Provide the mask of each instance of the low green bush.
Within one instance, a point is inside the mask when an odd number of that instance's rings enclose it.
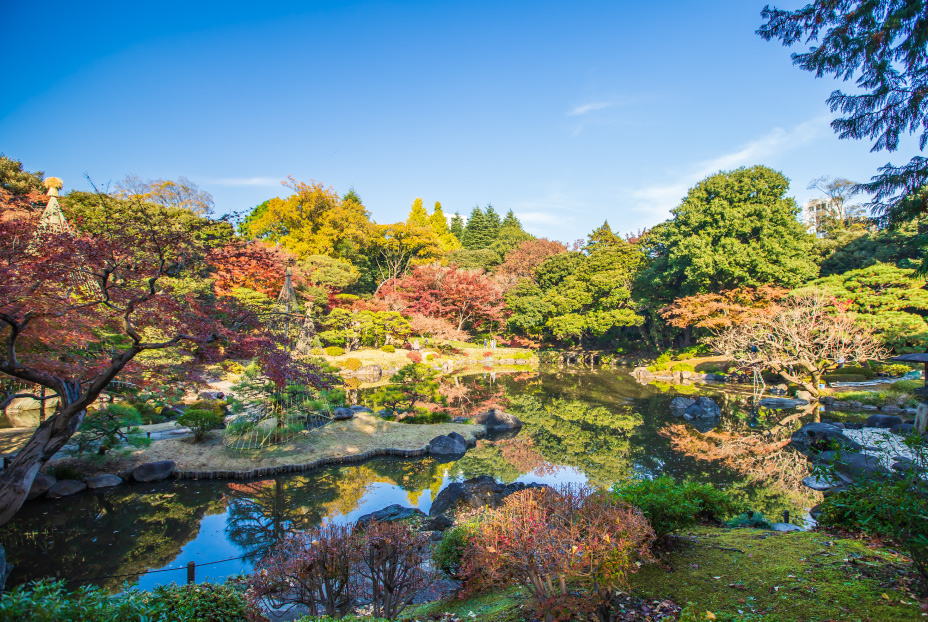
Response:
[[[45,469],[46,474],[53,476],[58,480],[83,480],[83,473],[70,466],[64,465],[55,465]]]
[[[671,371],[686,371],[695,372],[695,367],[693,364],[685,363],[676,363],[671,367]]]
[[[331,346],[326,348],[325,349],[325,353],[329,356],[342,356],[345,352],[343,348],[336,346]]]
[[[381,347],[380,350],[386,353],[394,353],[396,350],[395,346],[387,344]]]
[[[877,376],[877,372],[868,367],[858,366],[846,366],[829,371],[829,375],[844,375],[863,376],[868,379],[872,379]]]
[[[103,589],[91,586],[84,586],[71,593],[66,591],[63,581],[45,580],[18,587],[0,596],[0,622],[95,622],[106,621],[197,622],[246,622],[247,604],[243,592],[228,584],[173,585],[160,587],[149,593],[132,589],[113,596]]]
[[[859,390],[855,391],[840,391],[836,392],[832,395],[836,400],[843,401],[858,401],[862,404],[880,406],[886,403],[887,399],[887,393],[880,391],[868,391]]]
[[[356,358],[346,358],[341,363],[342,367],[351,371],[355,371],[359,369],[363,365],[362,361]]]
[[[161,414],[161,407],[149,402],[137,401],[128,401],[125,403],[135,409],[139,416],[141,423],[147,425],[161,423],[165,421],[166,417]]]
[[[470,544],[473,536],[473,527],[466,525],[459,525],[445,531],[440,542],[433,549],[432,557],[433,565],[452,578],[458,578],[465,551]]]
[[[176,419],[176,425],[189,428],[194,435],[194,442],[201,442],[210,430],[221,428],[223,424],[224,414],[220,411],[213,409],[197,408],[189,407],[186,411]]]
[[[401,423],[416,424],[430,424],[447,423],[451,422],[452,418],[450,414],[444,411],[430,412],[421,412],[421,409],[417,409],[417,414],[410,417],[406,417],[400,420]]]
[[[707,484],[686,483],[678,484],[667,475],[651,480],[640,480],[616,484],[613,488],[613,494],[617,499],[639,508],[648,520],[659,540],[665,540],[672,532],[704,522],[719,522],[730,515],[740,512],[742,508],[723,491],[718,490]]]
[[[772,530],[772,524],[759,512],[746,513],[746,512],[726,522],[726,526],[734,528],[744,528],[763,529]]]
[[[876,372],[885,374],[891,377],[902,376],[912,371],[912,368],[908,365],[901,363],[870,363],[870,365]]]
[[[682,361],[689,360],[695,358],[695,353],[693,352],[683,352],[677,356],[677,360]]]
[[[669,350],[658,356],[655,362],[658,365],[665,363],[669,363],[672,358],[671,353]]]
[[[912,380],[898,380],[889,385],[889,392],[911,394],[917,389],[924,386],[923,380],[914,379]]]

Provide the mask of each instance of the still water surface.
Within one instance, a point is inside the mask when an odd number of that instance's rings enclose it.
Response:
[[[714,462],[676,450],[661,429],[675,422],[667,406],[676,393],[636,384],[626,372],[606,369],[594,371],[551,370],[540,373],[468,379],[474,401],[498,396],[525,425],[516,438],[482,441],[456,462],[441,463],[431,459],[373,459],[362,464],[252,481],[188,481],[126,486],[57,500],[28,503],[0,532],[0,539],[15,567],[8,586],[48,576],[68,578],[74,587],[83,580],[113,589],[128,581],[146,590],[161,584],[186,581],[186,562],[197,562],[197,580],[217,580],[252,569],[254,563],[284,535],[326,522],[348,523],[365,514],[395,503],[418,508],[427,513],[436,494],[449,483],[487,474],[503,481],[541,482],[555,485],[582,481],[601,487],[633,477],[664,475],[722,486],[770,518],[789,508],[793,516],[802,516],[810,500],[768,482],[749,482],[746,477]],[[777,422],[762,418],[749,428],[750,415],[738,397],[708,390],[724,408],[720,428],[733,433],[757,432]]]

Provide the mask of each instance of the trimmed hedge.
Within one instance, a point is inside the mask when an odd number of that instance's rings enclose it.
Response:
[[[326,348],[325,349],[325,353],[329,356],[342,356],[345,352],[343,348],[336,346],[331,346]]]
[[[362,361],[356,358],[347,358],[341,362],[343,368],[351,371],[355,371],[359,369],[363,365]]]
[[[381,347],[380,350],[386,353],[394,353],[396,349],[395,346],[387,344]]]

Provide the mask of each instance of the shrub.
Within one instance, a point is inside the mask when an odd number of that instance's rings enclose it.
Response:
[[[876,391],[840,391],[833,394],[834,399],[842,401],[858,401],[864,404],[874,405],[879,406],[885,404],[887,397],[887,393]]]
[[[649,546],[655,535],[640,511],[587,488],[566,486],[558,491],[548,488],[529,489],[517,492],[506,498],[502,507],[486,510],[476,525],[471,546],[465,551],[462,571],[467,591],[495,588],[502,582],[512,580],[526,589],[535,606],[548,622],[563,614],[596,613],[599,619],[610,619],[612,601],[618,591],[628,586],[628,575],[637,560],[650,561]]]
[[[669,363],[672,359],[671,353],[669,350],[658,356],[655,362],[656,364]]]
[[[340,356],[345,353],[344,349],[338,346],[332,346],[325,348],[325,353],[329,356]]]
[[[97,622],[103,620],[169,620],[173,622],[198,622],[205,619],[214,622],[244,622],[246,618],[246,599],[241,591],[227,584],[202,584],[160,587],[149,593],[131,589],[115,595],[93,586],[85,586],[71,593],[66,592],[63,581],[41,581],[26,585],[22,585],[0,597],[0,621],[43,622],[53,620],[57,622]]]
[[[128,401],[124,403],[133,408],[138,414],[140,423],[147,425],[165,422],[166,418],[160,412],[161,408],[154,405],[148,402],[140,401]]]
[[[422,356],[419,352],[415,351],[411,351],[406,354],[406,357],[414,363],[419,364],[422,360]]]
[[[381,347],[380,350],[386,353],[394,353],[396,350],[395,346],[388,344]]]
[[[78,450],[82,452],[97,446],[101,455],[118,444],[122,441],[138,446],[145,444],[147,440],[137,427],[141,422],[141,418],[137,409],[127,403],[107,404],[106,407],[88,412],[75,439]]]
[[[691,483],[677,484],[669,475],[650,480],[642,480],[614,485],[613,495],[619,500],[639,508],[648,520],[658,539],[665,542],[672,532],[695,525],[701,522],[718,522],[726,516],[738,511],[738,506],[727,494],[714,488],[710,485]]]
[[[343,368],[351,371],[355,371],[359,369],[363,365],[362,361],[356,358],[346,358],[341,363]]]
[[[688,360],[695,358],[695,354],[696,353],[687,351],[681,353],[677,356],[677,360],[683,361]]]
[[[889,385],[889,392],[912,394],[917,389],[925,385],[922,380],[912,379],[914,380],[898,380]]]
[[[868,379],[876,378],[877,374],[874,370],[867,367],[859,366],[845,366],[830,371],[828,375],[843,375],[862,376]]]
[[[83,474],[73,467],[65,465],[55,465],[50,467],[46,468],[45,472],[59,480],[83,480]]]
[[[675,363],[671,368],[672,371],[686,371],[695,372],[695,367],[693,364],[685,363]]]
[[[436,571],[423,567],[430,549],[430,536],[424,532],[413,531],[405,521],[389,522],[374,522],[364,528],[361,557],[360,574],[370,583],[372,612],[375,617],[379,616],[392,620],[396,618],[414,598],[434,583],[436,576]]]
[[[772,524],[759,512],[746,512],[726,522],[726,526],[734,528],[748,528],[772,530]]]
[[[891,377],[902,376],[914,370],[911,367],[905,364],[899,363],[870,363],[870,365],[876,372],[885,374]]]
[[[444,411],[429,412],[427,411],[424,413],[418,413],[415,415],[410,417],[406,417],[400,420],[401,423],[416,424],[430,424],[447,423],[451,422],[452,418],[450,414]]]
[[[214,409],[206,409],[190,407],[182,415],[177,418],[176,425],[189,428],[194,435],[194,442],[201,442],[208,431],[222,427],[224,418],[223,414]]]
[[[474,529],[473,525],[459,525],[445,531],[440,542],[434,548],[432,558],[434,566],[453,579],[461,579],[460,573],[465,551],[471,544]]]
[[[360,583],[353,571],[357,564],[361,563],[361,549],[356,535],[351,527],[330,524],[288,537],[275,547],[255,568],[255,572],[250,578],[250,592],[254,600],[276,609],[286,606],[302,605],[308,609],[311,615],[326,615],[340,618],[350,612],[358,601]]]

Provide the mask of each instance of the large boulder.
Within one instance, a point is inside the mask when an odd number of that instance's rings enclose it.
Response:
[[[886,415],[898,415],[904,412],[904,409],[894,404],[884,404],[880,409],[881,412]]]
[[[516,416],[497,409],[494,409],[478,414],[472,418],[473,423],[484,425],[489,432],[503,431],[521,429],[522,423]]]
[[[44,473],[40,473],[35,476],[29,492],[27,496],[27,500],[33,500],[43,497],[58,480],[54,477]]]
[[[87,479],[87,488],[91,490],[116,486],[123,483],[123,479],[117,475],[111,474],[105,474]]]
[[[543,484],[526,484],[519,482],[506,485],[498,482],[489,476],[479,476],[460,483],[452,483],[438,493],[435,498],[429,512],[429,516],[435,517],[452,513],[460,506],[469,507],[474,509],[485,506],[496,507],[500,506],[505,498],[515,492],[529,488],[536,488],[547,487]]]
[[[86,483],[76,480],[60,480],[51,487],[46,494],[47,498],[54,499],[75,494],[84,491],[87,487]]]
[[[465,444],[465,446],[467,445],[467,441],[465,437],[459,433],[457,432],[452,432],[447,435],[447,436],[451,438],[459,441]]]
[[[692,405],[696,403],[696,399],[677,396],[670,401],[670,408],[671,414],[675,417],[682,417],[687,409]]]
[[[353,374],[356,377],[366,380],[375,382],[381,379],[383,375],[383,370],[379,365],[373,364],[360,366]]]
[[[132,479],[138,482],[149,482],[165,480],[172,476],[176,465],[174,461],[160,461],[140,465],[131,470]]]
[[[853,477],[881,475],[886,475],[889,471],[881,464],[880,459],[874,456],[857,452],[846,452],[825,451],[816,456],[816,461],[823,464],[833,465],[838,474]]]
[[[721,416],[721,409],[713,400],[707,397],[700,397],[684,411],[684,418],[689,419],[717,418]]]
[[[827,450],[837,444],[853,451],[859,451],[863,448],[855,441],[844,435],[841,429],[834,425],[826,423],[817,422],[807,424],[795,431],[791,437],[791,444],[800,451]]]
[[[377,511],[361,516],[357,521],[357,527],[364,527],[372,521],[383,522],[390,522],[408,520],[417,517],[426,517],[425,513],[418,509],[406,507],[398,504],[394,504]]]
[[[337,421],[348,420],[352,419],[356,413],[352,409],[348,408],[339,407],[332,410],[332,414],[333,420]]]
[[[867,427],[880,428],[891,428],[895,425],[903,424],[903,419],[898,416],[883,414],[875,414],[869,416],[866,423]]]
[[[428,451],[430,455],[443,457],[463,455],[467,449],[467,444],[458,433],[457,438],[448,435],[438,436],[432,439],[428,445]]]

